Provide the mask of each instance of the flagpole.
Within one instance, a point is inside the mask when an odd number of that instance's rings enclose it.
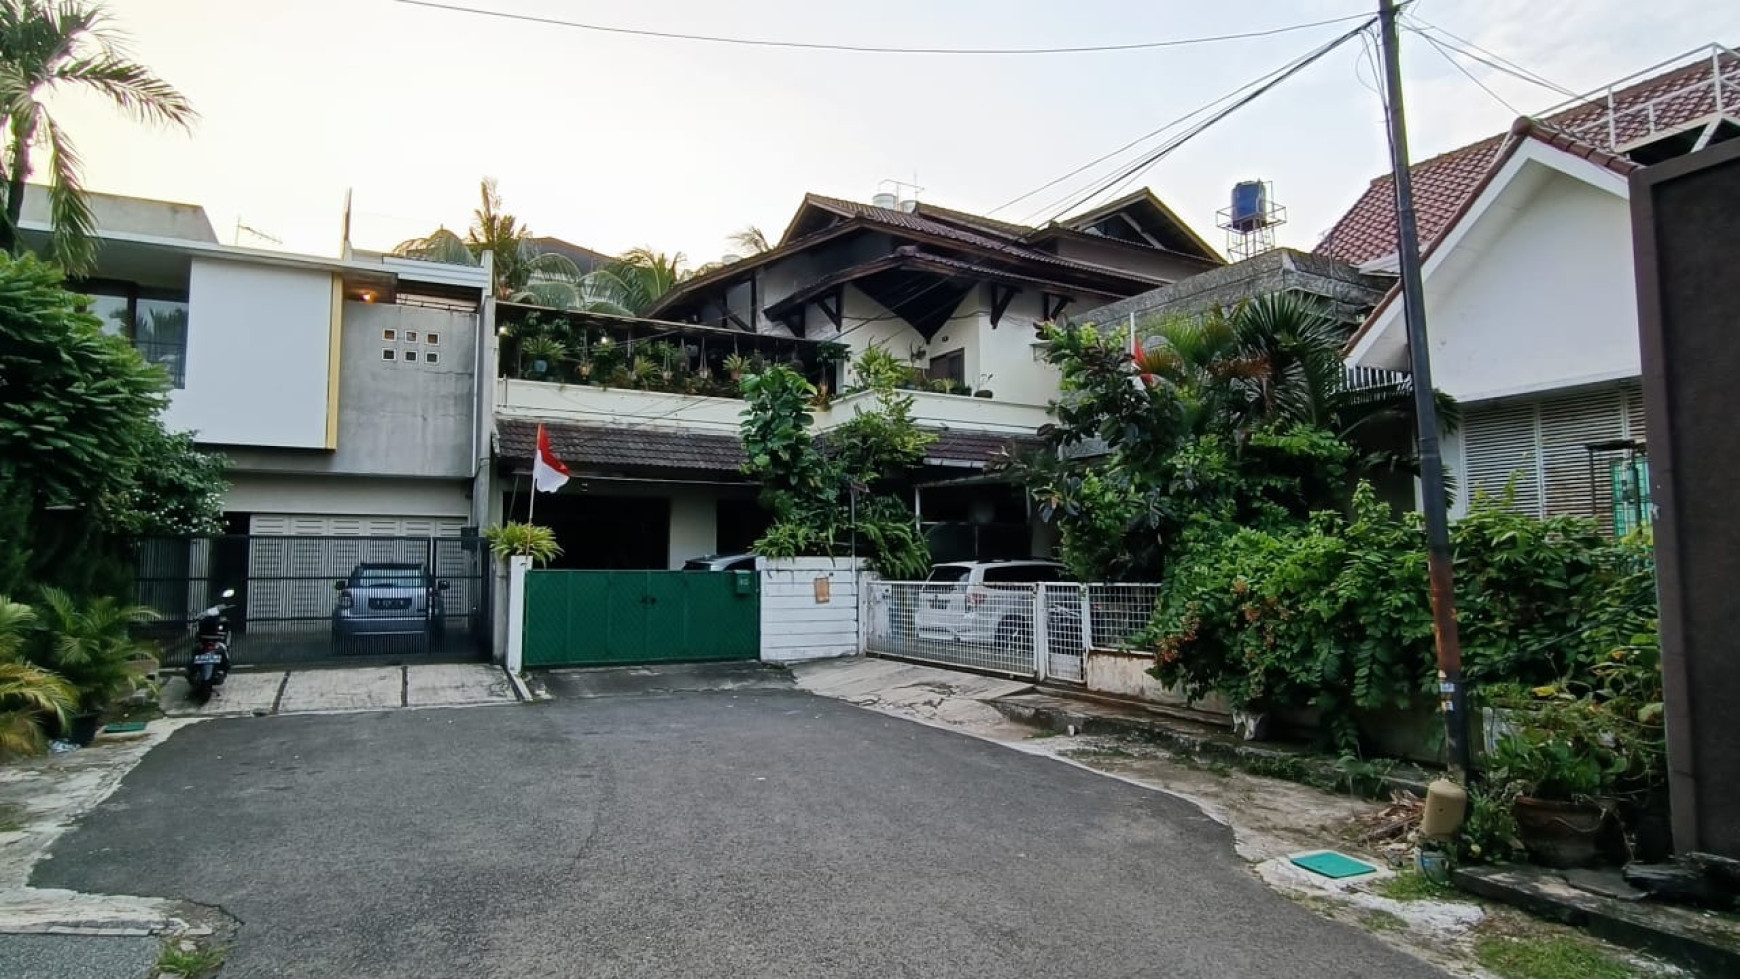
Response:
[[[529,498],[527,523],[530,524],[534,523],[535,502],[537,497],[538,488],[534,477]]]

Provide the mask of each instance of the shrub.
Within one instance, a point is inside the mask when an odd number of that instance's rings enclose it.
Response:
[[[132,626],[158,618],[157,612],[142,606],[123,605],[109,597],[94,598],[82,606],[64,591],[50,587],[42,589],[43,603],[42,632],[36,653],[38,665],[54,670],[77,691],[77,705],[82,712],[100,711],[123,696],[151,686],[151,681],[139,667],[154,655],[156,648],[133,637]]]
[[[1227,531],[1205,526],[1193,530],[1169,570],[1154,620],[1141,640],[1158,655],[1154,675],[1195,699],[1215,691],[1243,709],[1318,708],[1326,735],[1346,749],[1355,744],[1355,711],[1428,703],[1436,678],[1423,526],[1417,514],[1393,516],[1367,485],[1355,492],[1351,519],[1322,512],[1303,522]],[[1636,689],[1640,681],[1617,668],[1647,655],[1654,616],[1652,574],[1637,542],[1608,542],[1585,520],[1569,517],[1543,521],[1481,503],[1452,529],[1465,676],[1472,682],[1554,684],[1570,673],[1591,684],[1603,676]],[[1660,699],[1633,688],[1634,711]]]
[[[0,595],[0,758],[36,753],[42,749],[44,741],[42,725],[46,718],[63,720],[76,701],[76,692],[63,679],[51,672],[21,661],[19,657],[36,617],[33,608]]]
[[[553,531],[545,526],[521,522],[509,522],[485,529],[485,537],[489,541],[492,554],[499,558],[518,556],[530,557],[535,564],[544,565],[563,553]]]

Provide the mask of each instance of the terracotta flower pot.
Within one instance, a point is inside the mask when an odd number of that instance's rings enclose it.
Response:
[[[1517,799],[1513,808],[1521,841],[1534,861],[1547,867],[1568,868],[1588,866],[1599,861],[1598,837],[1608,818],[1608,810],[1597,804],[1538,799],[1524,796]]]

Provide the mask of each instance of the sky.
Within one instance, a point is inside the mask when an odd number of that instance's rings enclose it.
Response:
[[[807,191],[868,201],[885,178],[916,182],[921,200],[983,214],[1278,67],[1347,29],[1342,23],[1254,39],[1143,51],[1022,57],[887,55],[743,47],[597,33],[372,0],[108,0],[133,55],[187,95],[201,115],[191,133],[141,126],[89,95],[54,95],[49,106],[79,146],[89,189],[205,205],[223,242],[336,255],[346,192],[352,195],[354,245],[376,248],[468,220],[482,175],[495,176],[508,208],[533,230],[613,254],[640,245],[709,263],[728,251],[727,235],[753,223],[777,239]],[[1365,13],[1372,0],[882,0],[874,5],[823,0],[672,0],[646,5],[569,0],[446,0],[460,5],[648,30],[884,46],[1015,47],[1115,44],[1267,29]],[[1213,217],[1238,179],[1267,179],[1290,217],[1280,242],[1309,249],[1387,163],[1373,57],[1350,43],[1165,158],[1140,179],[1217,249],[1224,241]],[[1417,0],[1410,15],[1474,42],[1572,91],[1583,93],[1713,41],[1740,45],[1740,7],[1710,0]],[[1488,95],[1415,35],[1403,33],[1404,88],[1415,160],[1503,131],[1517,113],[1543,111],[1564,97],[1468,61],[1464,67],[1497,94]],[[1049,220],[1100,169],[998,211],[995,217],[1030,222]]]

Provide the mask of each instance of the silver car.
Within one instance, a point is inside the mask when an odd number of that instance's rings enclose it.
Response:
[[[414,637],[424,651],[439,643],[445,626],[444,592],[449,588],[449,581],[433,580],[424,565],[415,563],[363,563],[357,565],[347,578],[334,582],[338,597],[332,616],[333,643],[339,651],[351,651],[362,639],[378,637]]]

